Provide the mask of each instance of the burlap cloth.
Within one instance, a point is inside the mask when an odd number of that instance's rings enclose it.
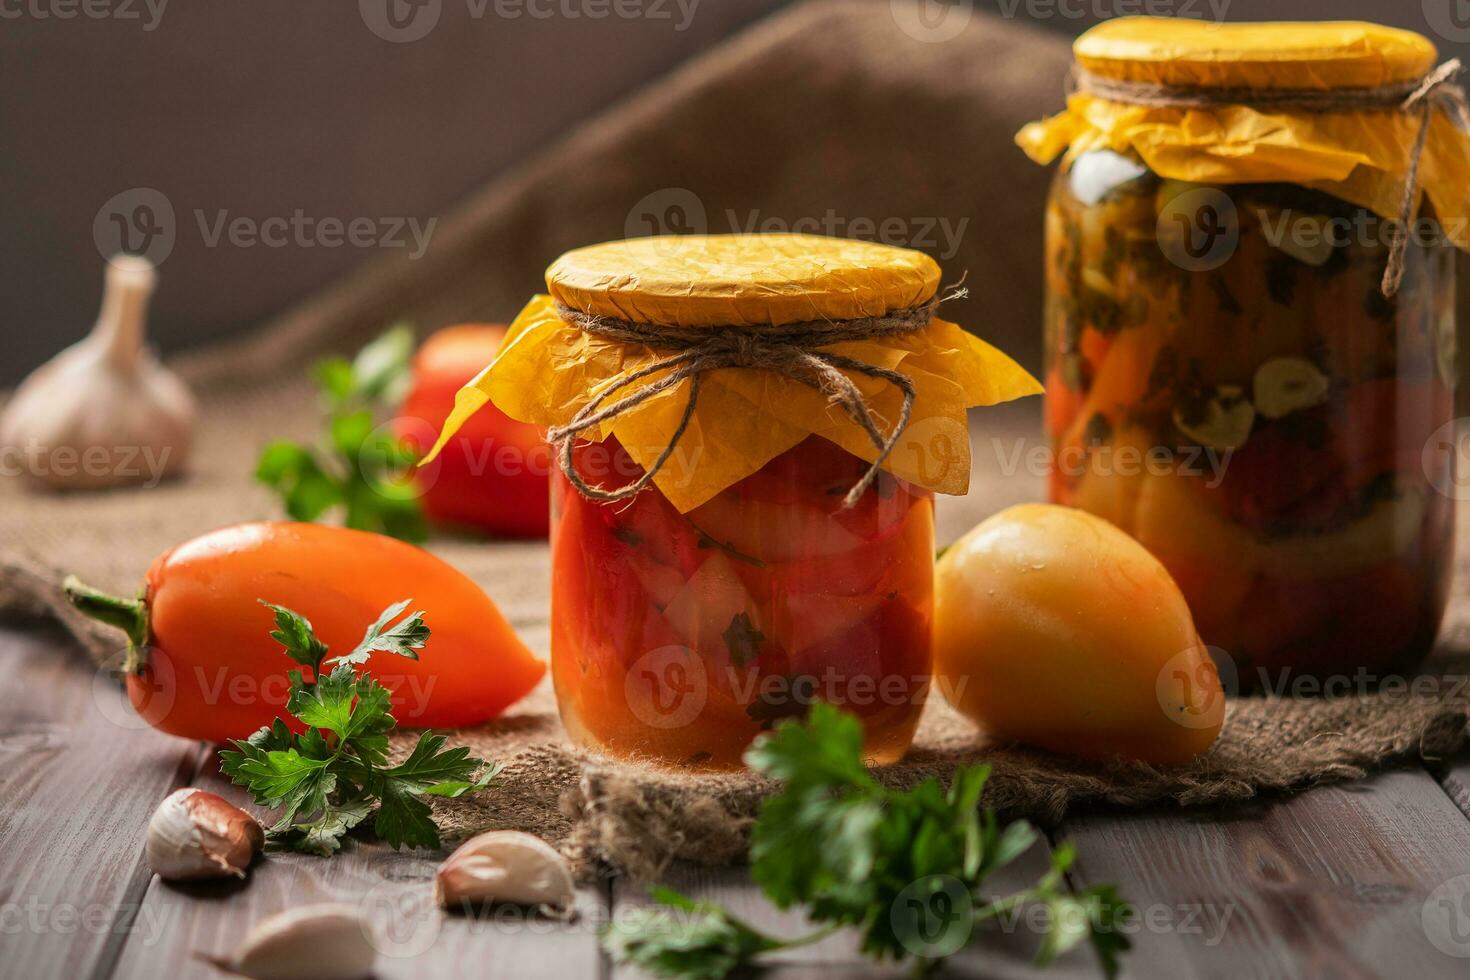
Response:
[[[972,300],[956,305],[955,318],[1034,363],[1038,347],[1041,209],[1048,175],[1024,161],[1009,141],[1017,125],[1055,107],[1069,56],[1064,40],[978,14],[959,38],[923,43],[902,32],[885,1],[806,4],[763,24],[578,131],[447,218],[423,259],[381,261],[236,344],[181,358],[177,365],[202,400],[198,450],[189,479],[148,490],[74,496],[32,495],[13,480],[0,480],[0,612],[55,617],[100,661],[118,650],[118,637],[77,617],[60,601],[57,585],[67,570],[111,591],[131,590],[153,557],[178,541],[234,521],[280,516],[275,502],[249,479],[258,450],[273,437],[312,438],[317,414],[304,367],[323,350],[350,350],[392,319],[409,317],[425,330],[465,319],[506,319],[539,285],[544,265],[566,248],[625,235],[634,203],[672,188],[690,189],[703,201],[709,231],[732,231],[755,209],[761,219],[902,217],[916,236],[929,218],[971,219],[957,253],[933,245],[947,269],[968,269]],[[1233,702],[1221,740],[1207,756],[1180,769],[1084,764],[1014,748],[984,745],[970,726],[939,702],[931,703],[912,753],[883,777],[902,785],[982,759],[996,764],[989,799],[1002,808],[1051,823],[1077,803],[1203,804],[1355,777],[1397,759],[1446,757],[1464,742],[1467,711],[1453,684],[1433,695],[1372,694],[1332,700],[1247,699]],[[497,789],[466,800],[435,803],[452,836],[490,827],[524,828],[555,840],[586,869],[601,864],[646,877],[675,857],[720,864],[743,856],[748,824],[769,784],[749,774],[688,774],[586,757],[567,745],[545,686],[497,722],[455,737],[507,765]],[[976,474],[970,497],[940,503],[940,536],[946,540],[1002,505],[1040,496],[1040,476],[1010,470],[1015,437],[1035,447],[1039,421],[1034,402],[975,416]],[[482,583],[533,647],[546,652],[548,554],[543,544],[439,539],[430,547]],[[1447,658],[1467,649],[1467,535],[1461,534],[1457,595],[1440,645]]]

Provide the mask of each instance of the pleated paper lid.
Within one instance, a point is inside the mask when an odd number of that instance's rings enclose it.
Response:
[[[1437,56],[1435,45],[1418,33],[1364,22],[1303,22],[1217,23],[1183,18],[1129,17],[1106,21],[1084,33],[1074,44],[1074,57],[1083,69],[1109,78],[1166,85],[1235,88],[1323,90],[1378,86],[1420,78],[1433,67]]]
[[[560,256],[547,271],[548,292],[559,302],[579,311],[636,321],[687,327],[779,325],[812,320],[843,320],[878,316],[923,304],[936,296],[941,271],[932,258],[914,250],[865,241],[799,234],[753,234],[749,235],[661,236],[610,242],[577,249]]]

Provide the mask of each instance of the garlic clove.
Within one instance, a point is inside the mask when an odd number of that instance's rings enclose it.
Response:
[[[258,980],[361,980],[373,976],[379,942],[376,927],[353,906],[341,903],[327,903],[301,907],[276,914],[256,924],[235,951],[227,957],[201,956],[206,961],[225,971]]]
[[[93,489],[126,484],[153,485],[184,467],[190,447],[195,405],[187,388],[144,347],[146,308],[156,282],[156,271],[148,259],[120,254],[109,263],[102,311],[91,334],[44,364],[22,382],[0,416],[0,445],[12,447],[25,462],[24,472],[34,483],[53,489]]]
[[[242,878],[253,859],[264,847],[264,833],[259,823],[247,813],[214,794],[193,788],[184,788],[173,793],[160,804],[150,820],[147,833],[145,856],[149,867],[166,880],[191,880],[232,876]]]
[[[555,913],[567,913],[574,904],[574,885],[568,862],[550,845],[534,835],[517,831],[491,831],[467,840],[440,865],[435,878],[435,899],[441,907],[498,902],[543,907]]]
[[[1279,357],[1264,362],[1256,371],[1253,380],[1253,401],[1257,411],[1267,419],[1280,419],[1293,412],[1313,407],[1327,401],[1331,386],[1330,379],[1308,359],[1294,357]]]
[[[1237,386],[1222,386],[1215,390],[1215,395],[1202,405],[1176,405],[1172,414],[1175,425],[1181,432],[1201,446],[1222,450],[1233,450],[1243,447],[1250,436],[1256,417],[1256,409]]]

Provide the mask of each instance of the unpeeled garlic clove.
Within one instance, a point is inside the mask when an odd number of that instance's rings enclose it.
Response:
[[[200,957],[222,970],[257,980],[362,980],[374,974],[378,941],[375,925],[361,916],[355,906],[339,903],[327,903],[293,909],[271,916],[255,925],[235,951],[227,957],[205,956]]]
[[[183,383],[157,361],[144,345],[146,309],[157,279],[153,264],[140,256],[118,255],[108,265],[102,311],[91,334],[41,366],[22,382],[0,416],[0,445],[12,447],[25,462],[24,472],[33,482],[52,489],[92,489],[129,484],[152,485],[184,468],[190,446],[194,414],[194,401]]]
[[[442,907],[499,902],[542,907],[554,912],[567,913],[575,902],[573,880],[567,861],[546,842],[533,835],[517,831],[491,831],[467,840],[441,864],[435,875],[435,901]]]
[[[193,788],[183,788],[168,796],[155,811],[148,826],[145,855],[149,867],[166,880],[189,880],[232,876],[242,878],[253,859],[263,849],[264,835],[260,824],[247,813],[214,794]]]

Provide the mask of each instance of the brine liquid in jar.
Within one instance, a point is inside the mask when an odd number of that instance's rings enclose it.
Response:
[[[1403,284],[1391,299],[1380,290],[1389,241],[1381,218],[1325,193],[1286,183],[1206,185],[1159,179],[1134,157],[1094,150],[1059,172],[1049,204],[1046,229],[1047,424],[1055,453],[1049,496],[1107,518],[1139,539],[1164,562],[1187,596],[1204,641],[1224,650],[1241,686],[1304,694],[1301,678],[1379,678],[1414,668],[1430,651],[1444,608],[1449,583],[1454,501],[1447,491],[1449,455],[1426,453],[1434,435],[1454,417],[1454,250],[1417,234],[1408,246]],[[1201,235],[1203,210],[1235,216],[1217,241]]]
[[[856,714],[865,725],[867,757],[878,764],[898,760],[911,741],[929,686],[933,555],[933,494],[883,472],[852,509],[843,509],[844,494],[862,477],[868,465],[822,437],[812,436],[697,507],[682,514],[652,485],[625,501],[606,503],[584,498],[557,468],[552,472],[552,669],[562,717],[574,741],[618,755],[707,767],[738,767],[748,743],[782,719],[803,716],[815,699],[830,702]],[[622,485],[642,472],[615,438],[582,444],[573,452],[577,470],[590,485]]]

